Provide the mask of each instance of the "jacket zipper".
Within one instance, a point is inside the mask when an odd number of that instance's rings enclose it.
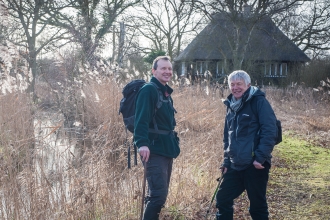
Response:
[[[235,136],[237,142],[238,131],[239,127],[239,115],[237,116],[237,120],[236,118],[236,114],[235,112],[236,126],[236,138]]]

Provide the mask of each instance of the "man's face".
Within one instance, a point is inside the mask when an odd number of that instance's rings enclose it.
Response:
[[[161,83],[164,85],[171,80],[171,78],[173,74],[172,69],[172,65],[170,61],[168,60],[159,59],[157,63],[157,69],[152,69],[153,76]]]
[[[231,81],[230,85],[231,85],[230,87],[232,95],[237,99],[237,100],[241,98],[244,93],[250,86],[250,84],[246,85],[245,81],[240,79],[241,80],[237,80]]]

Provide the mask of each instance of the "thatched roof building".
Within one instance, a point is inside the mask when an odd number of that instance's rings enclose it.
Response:
[[[246,70],[252,75],[266,77],[284,77],[298,65],[309,61],[310,60],[303,51],[298,48],[274,23],[268,16],[258,17],[247,16],[239,13],[235,18],[225,13],[214,15],[212,20],[192,42],[174,59],[180,75],[200,75],[205,73],[205,71],[209,71],[213,77],[217,77],[226,74],[238,68]]]

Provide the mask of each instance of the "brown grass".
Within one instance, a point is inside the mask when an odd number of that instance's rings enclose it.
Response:
[[[1,219],[138,219],[141,205],[142,166],[140,162],[130,170],[127,169],[127,147],[126,140],[131,143],[131,135],[126,136],[121,117],[118,113],[121,88],[111,80],[105,81],[101,84],[91,81],[84,86],[85,99],[81,99],[77,111],[82,126],[74,132],[80,132],[76,139],[71,135],[69,142],[65,142],[67,129],[60,123],[63,118],[59,116],[54,126],[34,125],[31,113],[40,120],[43,111],[33,109],[26,97],[20,94],[1,96],[1,106],[0,129],[1,165],[0,169],[1,181],[0,195],[2,203],[0,209]],[[170,192],[166,205],[161,214],[161,219],[203,219],[217,184],[216,179],[220,174],[218,169],[222,161],[222,137],[225,108],[221,100],[223,91],[212,90],[207,94],[203,87],[176,87],[173,97],[176,110],[177,130],[180,136],[181,155],[175,160]],[[329,135],[330,125],[328,107],[310,89],[283,89],[265,88],[266,93],[278,117],[282,121],[284,131],[307,141],[329,148]],[[271,206],[270,210],[272,219],[281,219],[290,212],[278,205],[284,197],[271,193],[269,199]],[[237,199],[235,206],[235,219],[248,219],[248,202],[245,195]],[[287,161],[275,156],[273,164],[286,166]],[[38,138],[34,139],[32,127],[41,129]],[[56,139],[56,144],[51,146],[47,142],[53,135]],[[50,165],[49,155],[53,155],[55,159]],[[52,112],[48,118],[58,115],[58,112]],[[76,145],[76,149],[69,148],[68,143]],[[214,202],[210,216],[215,212]],[[271,184],[270,188],[283,186]],[[229,91],[225,90],[223,94],[228,95]],[[286,205],[293,201],[284,201]],[[56,149],[63,149],[59,153]],[[280,210],[286,210],[283,214]]]

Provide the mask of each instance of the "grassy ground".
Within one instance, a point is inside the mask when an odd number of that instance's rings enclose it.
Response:
[[[271,173],[271,179],[269,185],[269,198],[272,215],[272,219],[330,219],[330,170],[329,166],[330,156],[330,149],[315,146],[303,140],[295,138],[291,136],[286,136],[283,142],[275,148],[274,156],[275,156],[274,164]]]

